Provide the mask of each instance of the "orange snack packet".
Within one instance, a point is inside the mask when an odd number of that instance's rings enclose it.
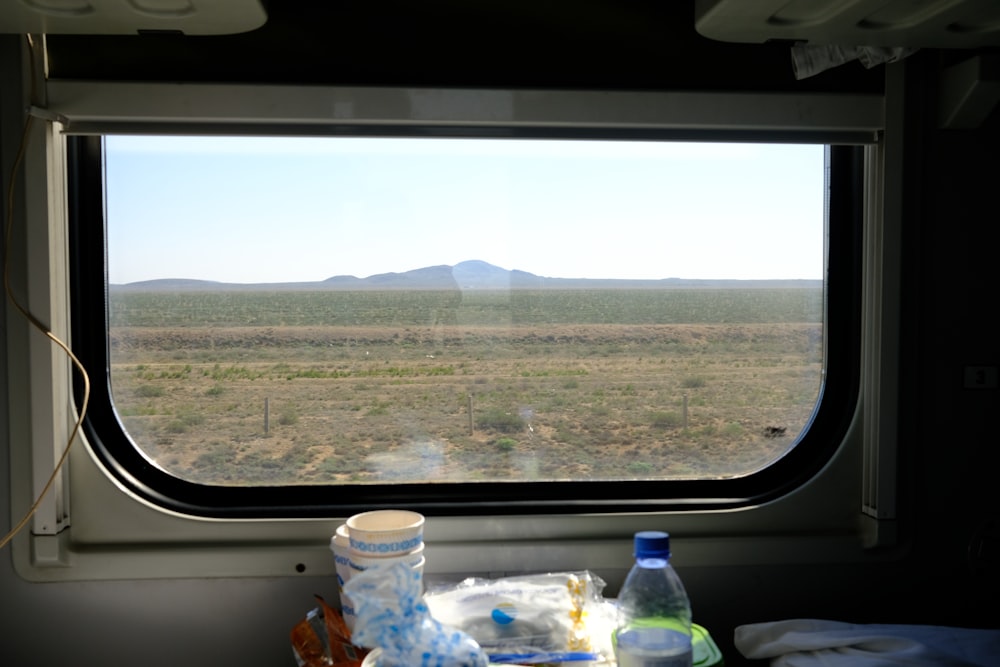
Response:
[[[327,604],[321,596],[315,595],[320,606],[310,611],[291,631],[290,636],[294,655],[299,667],[359,667],[369,650],[353,645],[350,640],[351,634],[339,611]]]

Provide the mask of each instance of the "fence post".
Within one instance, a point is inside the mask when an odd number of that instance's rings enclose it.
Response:
[[[264,398],[264,433],[267,434],[269,433],[269,398]]]
[[[468,413],[469,435],[474,435],[474,427],[473,404],[473,398],[472,394],[468,394]]]
[[[688,428],[688,395],[684,393],[683,398],[683,410],[682,425],[685,430]]]

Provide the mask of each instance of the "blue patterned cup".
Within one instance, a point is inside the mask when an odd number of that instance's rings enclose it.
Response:
[[[336,530],[335,535],[331,538],[330,547],[334,557],[338,587],[338,591],[340,598],[342,615],[349,629],[353,629],[354,615],[353,606],[343,590],[343,586],[349,579],[351,575],[349,539],[346,524],[341,524]]]
[[[365,557],[393,557],[402,556],[412,552],[423,544],[423,530],[425,519],[420,513],[406,510],[375,510],[354,515],[346,521],[351,553]]]
[[[348,558],[349,566],[352,572],[361,572],[369,569],[373,567],[388,567],[398,562],[402,562],[412,566],[418,565],[423,558],[424,544],[422,543],[414,549],[404,554],[395,556],[368,556],[351,551]]]

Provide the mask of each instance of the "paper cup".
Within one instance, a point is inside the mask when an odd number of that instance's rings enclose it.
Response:
[[[349,569],[355,572],[359,572],[367,570],[373,567],[387,567],[399,562],[403,562],[413,566],[419,564],[423,558],[424,544],[420,543],[418,546],[408,553],[396,556],[380,557],[360,554],[352,550],[349,551],[348,560]]]
[[[424,516],[416,512],[404,510],[377,510],[354,515],[347,520],[347,527],[352,553],[365,556],[388,557],[404,555],[412,551],[423,542]]]
[[[330,547],[335,560],[336,571],[338,583],[338,587],[342,589],[344,583],[349,579],[351,571],[350,564],[350,553],[349,538],[346,523],[337,527],[335,534],[331,539]]]
[[[335,560],[336,574],[341,605],[341,613],[348,628],[353,630],[355,617],[353,605],[343,590],[343,586],[349,579],[351,575],[349,538],[346,524],[341,524],[337,529],[329,544]]]

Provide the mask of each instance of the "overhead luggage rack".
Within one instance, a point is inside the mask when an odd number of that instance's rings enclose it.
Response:
[[[696,0],[695,26],[699,33],[711,39],[730,42],[761,43],[777,40],[803,41],[815,44],[834,44],[850,46],[905,47],[916,48],[975,48],[1000,46],[1000,5],[992,0],[862,0],[850,2],[836,0]]]

